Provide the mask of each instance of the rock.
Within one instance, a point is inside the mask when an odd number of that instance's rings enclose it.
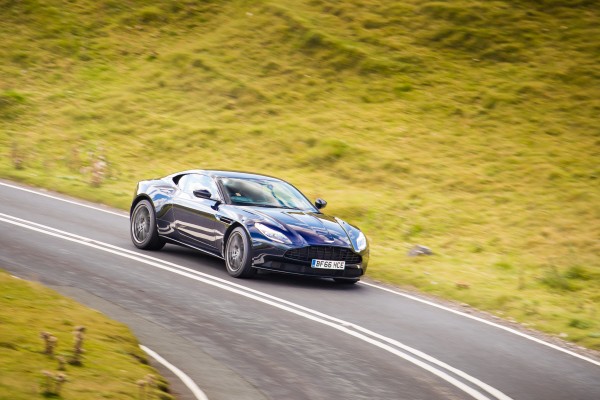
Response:
[[[408,256],[412,257],[426,255],[433,255],[433,253],[431,249],[425,246],[421,245],[416,245],[408,251]]]

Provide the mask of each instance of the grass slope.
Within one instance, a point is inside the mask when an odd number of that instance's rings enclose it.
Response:
[[[35,283],[19,280],[0,271],[0,399],[21,400],[47,397],[52,398],[84,400],[89,399],[138,399],[139,391],[136,383],[151,373],[159,379],[159,387],[166,388],[166,384],[146,362],[146,356],[139,348],[136,340],[126,326],[111,320],[98,312],[87,309],[73,301]],[[40,332],[47,331],[59,339],[54,353],[68,359],[72,356],[74,339],[72,332],[76,326],[86,326],[86,331],[83,344],[84,354],[81,367],[67,364],[63,372],[68,377],[58,395],[42,395],[48,387],[42,371],[50,371],[56,375],[59,364],[55,357],[44,354],[44,342],[40,337]],[[167,400],[173,398],[163,390],[155,389],[154,398]]]
[[[594,1],[493,1],[473,0],[389,2],[372,0],[226,1],[108,1],[5,1],[1,1],[0,58],[1,175],[125,208],[137,180],[195,167],[249,170],[280,176],[302,188],[311,197],[321,196],[330,201],[328,211],[361,226],[372,242],[371,277],[455,299],[535,326],[600,350],[600,185],[598,116],[600,112],[599,11]],[[407,258],[407,249],[417,243],[431,247],[436,255],[426,258]]]

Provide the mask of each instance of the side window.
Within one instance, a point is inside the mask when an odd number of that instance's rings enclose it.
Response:
[[[217,186],[211,177],[205,175],[195,174],[184,175],[179,181],[178,184],[181,190],[193,196],[193,191],[203,189],[210,191],[212,198],[216,199],[220,199],[219,191]]]
[[[190,176],[191,175],[185,175],[180,177],[179,177],[177,181],[177,186],[178,186],[180,190],[184,191],[184,189],[188,180]]]

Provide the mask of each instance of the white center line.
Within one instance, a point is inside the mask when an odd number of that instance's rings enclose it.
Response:
[[[360,281],[360,284],[376,288],[388,292],[434,307],[480,322],[511,333],[551,348],[596,365],[600,366],[600,362],[556,345],[542,340],[512,328],[495,323],[491,321],[456,310],[421,298],[384,287],[367,282]]]
[[[535,337],[500,324],[496,323],[437,304],[433,302],[421,299],[415,296],[374,284],[362,281],[358,284],[362,284],[404,297],[411,300],[453,313],[460,316],[474,320],[519,336],[537,343],[567,354],[598,366],[600,366],[600,362],[559,346],[542,340]],[[112,211],[56,196],[51,195],[34,190],[10,184],[0,181],[0,185],[54,199],[76,205],[115,215],[121,217],[128,218],[127,214]]]
[[[254,300],[280,309],[327,326],[347,334],[386,351],[399,357],[435,375],[468,394],[478,400],[491,400],[487,396],[449,374],[454,374],[476,386],[499,400],[512,400],[507,395],[464,372],[418,350],[354,324],[265,293],[252,289],[175,264],[105,243],[5,214],[0,213],[0,221],[73,242],[124,257],[204,283]]]
[[[14,185],[8,184],[4,182],[0,182],[0,185],[3,186],[8,187],[19,190],[60,201],[99,211],[125,218],[130,218],[125,212],[121,213],[110,210],[105,209],[80,202],[53,195],[30,189]]]

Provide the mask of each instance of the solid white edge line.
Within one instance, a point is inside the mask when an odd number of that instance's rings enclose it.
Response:
[[[166,360],[157,353],[145,346],[140,344],[139,347],[145,352],[176,375],[186,386],[193,394],[198,400],[208,400],[208,398],[204,392],[199,388],[193,380],[182,371],[172,364]]]
[[[0,216],[7,217],[20,222],[38,226],[43,229],[56,232],[62,235],[66,235],[84,241],[101,245],[136,256],[159,262],[191,273],[197,275],[223,283],[287,305],[324,319],[334,322],[342,326],[359,331],[400,348],[421,358],[431,363],[439,366],[478,386],[499,399],[505,400],[508,399],[503,393],[481,381],[448,364],[429,355],[395,340],[376,333],[370,330],[346,321],[303,306],[239,284],[198,271],[150,256],[108,244],[88,239],[84,237],[40,224],[1,213],[0,212]]]
[[[440,309],[495,327],[553,349],[570,355],[593,364],[600,366],[600,362],[548,342],[542,340],[508,327],[477,317],[422,299],[414,296],[367,282],[361,281],[358,283],[382,290]],[[121,214],[108,210],[99,208],[85,204],[51,195],[37,191],[1,182],[0,185],[36,194],[72,204],[119,216],[120,217],[128,218],[126,214]]]
[[[585,356],[559,346],[545,341],[512,328],[489,321],[485,319],[462,312],[418,297],[374,284],[362,281],[361,280],[360,284],[372,287],[428,305],[446,311],[468,318],[505,331],[546,346],[553,349],[570,355],[598,366],[600,366],[600,362]]]
[[[164,264],[210,279],[259,295],[301,310],[336,323],[345,327],[354,329],[400,348],[421,358],[431,363],[439,366],[478,386],[499,399],[506,400],[507,398],[503,393],[481,381],[429,355],[395,340],[376,333],[370,330],[346,321],[320,312],[257,290],[204,273],[147,255],[139,253],[101,242],[91,241],[110,248],[154,261],[158,261]],[[50,227],[8,215],[0,213],[0,216],[7,217],[24,223],[28,223],[63,235],[67,235],[83,241],[90,242],[90,240],[86,238]]]
[[[75,201],[63,198],[38,191],[18,186],[5,183],[0,181],[0,185],[27,192],[50,198],[72,204],[100,211],[121,217],[125,218],[129,218],[129,216],[123,213],[123,214],[90,205]]]
[[[397,349],[368,337],[358,332],[353,331],[348,327],[361,328],[353,324],[341,325],[293,308],[258,296],[216,281],[160,264],[162,260],[158,259],[154,261],[146,260],[137,253],[127,254],[128,250],[90,239],[83,238],[73,234],[66,233],[79,238],[69,237],[59,233],[49,231],[51,230],[63,232],[52,227],[46,230],[38,228],[19,222],[0,217],[2,221],[41,233],[77,243],[127,258],[198,281],[226,290],[291,313],[330,327],[350,335],[389,352],[437,376],[478,400],[490,400],[487,396],[440,370]],[[468,377],[470,382],[478,385],[479,380],[461,371],[461,377]],[[494,388],[495,393],[501,393],[500,400],[508,400],[512,399]],[[444,363],[428,355],[429,359],[436,360],[438,365],[444,365]],[[21,219],[0,213],[0,215],[24,221]],[[185,267],[177,266],[181,269],[190,270]],[[422,353],[414,348],[414,353]],[[26,221],[42,227],[43,225]],[[490,386],[481,386],[484,390]],[[299,304],[297,308],[305,308]],[[316,310],[314,314],[321,314]],[[334,316],[329,318],[335,320]],[[394,341],[388,338],[389,341]]]

